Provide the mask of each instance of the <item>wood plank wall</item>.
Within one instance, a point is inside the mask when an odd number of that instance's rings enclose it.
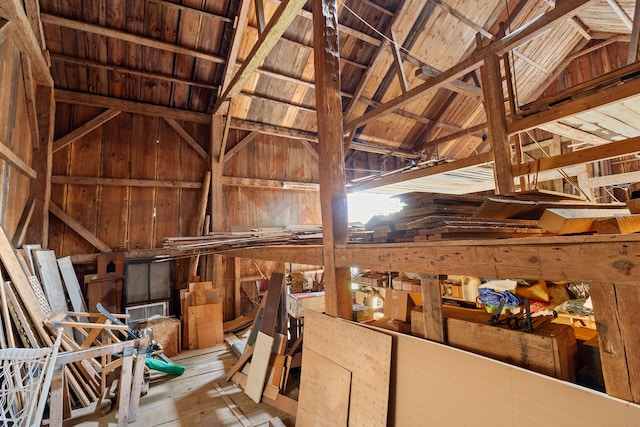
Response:
[[[162,119],[126,113],[122,113],[101,127],[93,131],[54,154],[53,175],[92,177],[115,179],[135,179],[189,182],[201,182],[208,165]],[[133,187],[118,185],[86,185],[52,184],[52,201],[111,247],[130,250],[162,247],[163,237],[189,235],[200,191],[196,189],[173,188]],[[92,246],[54,217],[51,217],[50,247],[60,256],[95,252]],[[100,114],[103,110],[59,103],[56,118],[56,139]],[[207,126],[184,126],[197,141],[209,141]]]
[[[31,138],[31,131],[28,117],[22,65],[20,52],[9,36],[0,46],[0,99],[2,103],[0,110],[0,144],[4,144],[27,165],[31,164],[33,145]],[[29,195],[30,179],[4,161],[0,159],[0,223],[11,238],[14,234]]]
[[[54,154],[53,176],[151,180],[201,183],[209,164],[186,144],[163,119],[127,113],[122,113]],[[191,235],[200,189],[133,187],[122,185],[80,185],[53,183],[51,200],[113,249],[121,248],[129,250],[161,247],[164,237]],[[276,226],[298,224],[320,224],[319,192],[311,191],[225,186],[226,228],[234,226]],[[259,135],[225,163],[224,176],[269,180],[317,183],[319,179],[318,163],[308,147],[299,141]],[[96,252],[91,245],[52,215],[49,247],[61,256]],[[102,113],[102,109],[59,103],[57,107],[55,138],[63,136]],[[188,133],[206,149],[209,139],[208,126],[189,123],[180,123]],[[232,147],[246,136],[246,132],[230,131],[228,147]]]

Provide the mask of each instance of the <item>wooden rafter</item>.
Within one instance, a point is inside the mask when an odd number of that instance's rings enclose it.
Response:
[[[575,16],[572,17],[572,18],[568,20],[569,22],[585,39],[590,40],[592,39],[590,30],[589,29],[579,17]]]
[[[89,121],[70,132],[62,137],[59,138],[53,142],[53,151],[54,153],[62,149],[73,142],[101,126],[115,117],[119,115],[122,111],[114,108],[110,108]]]
[[[568,0],[559,4],[556,8],[541,16],[527,26],[513,32],[481,49],[477,50],[470,56],[439,75],[386,103],[381,107],[369,112],[345,125],[345,131],[362,126],[369,122],[389,113],[393,110],[409,104],[423,96],[428,92],[433,91],[477,68],[482,65],[484,58],[488,55],[500,55],[534,38],[547,31],[559,21],[567,19],[577,13],[583,8],[589,5],[592,0]]]
[[[633,22],[626,13],[626,12],[620,5],[617,1],[618,0],[607,0],[607,2],[614,11],[625,25],[630,31],[633,27]]]
[[[400,53],[400,49],[395,35],[395,31],[391,30],[391,35],[392,43],[390,45],[395,66],[396,74],[397,74],[402,92],[405,93],[409,90],[409,85],[405,73]]]
[[[280,4],[280,5],[271,18],[264,32],[261,34],[246,60],[237,72],[213,109],[214,114],[219,112],[220,108],[224,102],[238,94],[242,89],[245,83],[256,69],[260,66],[266,57],[301,9],[305,2],[304,0],[288,0]]]
[[[49,24],[104,36],[141,45],[142,46],[153,48],[177,54],[180,54],[216,63],[225,63],[226,59],[217,55],[188,48],[175,44],[154,39],[154,38],[135,35],[124,31],[104,27],[57,16],[48,14],[41,14],[43,23]]]
[[[472,21],[464,15],[453,8],[441,0],[430,0],[451,15],[483,36],[489,39],[493,39],[494,35],[485,29],[481,26]]]
[[[475,99],[482,100],[483,94],[481,88],[466,82],[463,80],[453,80],[445,85],[446,88],[452,91],[469,97]],[[421,65],[417,71],[416,69],[416,77],[426,80],[430,78],[436,77],[439,73],[427,66]]]
[[[222,82],[219,95],[227,89],[232,77],[239,52],[241,39],[248,22],[248,15],[250,3],[251,0],[240,0],[240,4],[234,31],[228,55]]]
[[[259,35],[263,33],[265,29],[266,25],[265,13],[264,6],[264,1],[262,0],[255,0],[255,8],[256,18],[258,25],[258,33]]]
[[[170,8],[174,8],[182,12],[186,12],[195,14],[199,15],[203,17],[212,18],[224,22],[229,23],[233,23],[233,19],[228,17],[216,14],[192,7],[184,5],[174,3],[169,1],[163,0],[145,0],[149,3],[153,3],[162,6]]]

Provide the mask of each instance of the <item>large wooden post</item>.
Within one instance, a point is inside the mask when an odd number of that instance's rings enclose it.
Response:
[[[497,194],[511,193],[515,191],[512,169],[509,139],[507,130],[506,113],[504,102],[504,98],[501,75],[500,60],[498,56],[494,55],[490,55],[484,58],[484,64],[481,68],[481,77],[490,142],[494,155],[494,172]]]
[[[344,244],[348,242],[348,225],[344,165],[343,138],[343,122],[340,85],[337,4],[336,0],[312,0],[314,38],[314,60],[320,167],[320,190],[323,233],[323,252],[326,310],[327,314],[348,319],[352,318],[352,305],[350,285],[351,277],[349,268],[335,268],[335,244]]]

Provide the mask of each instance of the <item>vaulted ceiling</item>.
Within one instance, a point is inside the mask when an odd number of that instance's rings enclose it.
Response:
[[[44,36],[49,53],[58,101],[83,93],[201,113],[218,112],[232,118],[230,127],[274,133],[314,141],[316,129],[312,27],[310,2],[298,9],[295,0],[256,0],[40,0]],[[554,0],[339,0],[341,81],[345,134],[354,149],[398,157],[415,165],[465,159],[489,151],[481,77],[476,63],[446,83],[428,87],[440,76],[472,57],[481,47],[524,30],[557,7]],[[511,119],[521,124],[520,132],[536,129],[563,136],[583,146],[598,145],[640,135],[640,100],[626,99],[624,105],[606,106],[592,112],[560,117],[530,125],[519,120],[548,108],[554,101],[533,103],[542,96],[566,89],[556,82],[568,65],[604,46],[629,42],[633,28],[635,0],[558,1],[558,6],[573,11],[505,54],[505,97],[513,87]],[[256,52],[256,47],[267,40],[276,20],[291,20],[271,49]],[[590,64],[588,79],[626,64],[626,57],[614,64]],[[222,99],[239,73],[252,64],[256,71],[248,73],[229,99]],[[537,138],[523,134],[523,145]],[[476,169],[470,174],[479,177],[484,169]],[[577,76],[567,87],[582,80]]]

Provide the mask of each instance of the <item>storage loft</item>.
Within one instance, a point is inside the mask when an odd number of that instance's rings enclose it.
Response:
[[[636,425],[640,415],[639,343],[634,317],[640,301],[637,273],[640,258],[640,10],[632,0],[497,1],[304,0],[103,1],[1,0],[0,9],[0,127],[0,355],[4,378],[0,418],[17,425],[169,424],[267,426],[368,425],[545,425],[549,424]],[[577,283],[594,305],[587,329],[555,319],[553,296],[539,302],[528,288],[533,282],[565,291]],[[399,212],[356,225],[348,221],[347,194],[368,191],[393,195],[405,204]],[[538,317],[499,313],[512,291],[522,311],[548,308]],[[489,289],[499,312],[491,316],[482,286],[513,281],[513,289]],[[460,276],[476,283],[471,294]],[[500,416],[486,412],[499,404]]]

